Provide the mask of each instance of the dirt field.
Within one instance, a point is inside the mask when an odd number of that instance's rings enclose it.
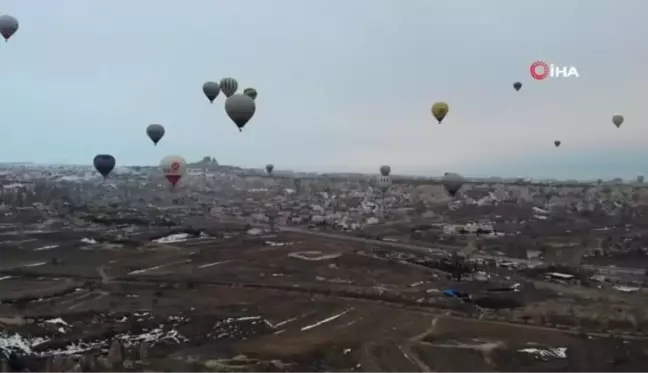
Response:
[[[610,294],[611,306],[620,305],[635,315],[635,324],[618,333],[593,326],[586,335],[582,326],[558,329],[547,316],[535,323],[533,315],[577,306],[583,316],[602,311],[598,299],[587,299],[587,289],[576,289],[572,295],[563,295],[561,285],[543,284],[509,272],[487,284],[468,281],[455,284],[440,271],[392,260],[377,259],[366,253],[367,248],[291,235],[248,237],[232,233],[220,238],[204,237],[175,242],[142,244],[138,249],[94,242],[78,233],[72,240],[34,233],[0,243],[0,347],[5,349],[5,365],[14,370],[63,370],[256,371],[639,371],[648,366],[648,343],[641,330],[637,308],[643,308],[643,295]],[[488,285],[520,282],[528,289],[499,296],[519,301],[521,306],[514,310],[487,310],[443,295],[443,289],[456,288],[485,298]],[[570,297],[569,305],[560,299]]]

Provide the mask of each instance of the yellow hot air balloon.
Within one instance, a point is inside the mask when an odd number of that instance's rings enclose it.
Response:
[[[433,115],[438,121],[440,124],[449,112],[449,107],[447,103],[443,102],[437,102],[432,105],[431,111]]]

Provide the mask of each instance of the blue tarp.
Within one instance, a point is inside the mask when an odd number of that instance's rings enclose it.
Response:
[[[464,292],[459,291],[452,289],[447,289],[443,291],[443,293],[444,295],[449,297],[468,298],[469,298],[469,294]]]

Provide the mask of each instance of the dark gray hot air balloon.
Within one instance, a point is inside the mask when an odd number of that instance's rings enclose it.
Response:
[[[225,95],[225,96],[229,98],[235,94],[238,88],[238,83],[236,79],[229,77],[227,77],[220,80],[220,89]]]
[[[446,173],[442,180],[443,185],[451,197],[454,197],[463,185],[464,183],[464,178],[456,173]]]
[[[517,91],[519,91],[522,87],[522,83],[520,82],[515,82],[513,85],[514,89]]]
[[[265,166],[266,172],[269,174],[267,175],[271,175],[274,169],[274,165],[272,164],[268,164]]]
[[[19,23],[17,19],[9,15],[5,14],[0,16],[0,35],[4,36],[5,41],[8,41],[15,33],[19,27]]]
[[[146,132],[149,138],[153,141],[154,145],[158,145],[156,144],[161,140],[165,133],[165,129],[162,125],[158,124],[151,124],[146,128]]]
[[[612,117],[612,121],[614,125],[618,128],[623,124],[624,120],[624,119],[623,115],[617,114]]]
[[[253,116],[256,110],[255,101],[249,96],[241,94],[236,94],[227,98],[225,105],[225,111],[232,121],[236,124],[240,131],[241,131],[246,124]]]
[[[210,81],[208,81],[204,83],[202,88],[205,95],[212,104],[215,99],[216,99],[220,92],[220,84],[216,82]]]
[[[243,94],[248,96],[252,98],[254,101],[257,97],[258,93],[256,89],[252,88],[246,88],[245,90],[244,88]]]
[[[559,147],[561,145],[561,141],[558,140],[554,141],[554,143],[555,147]]]
[[[105,178],[107,177],[114,168],[116,164],[116,160],[112,155],[106,154],[99,154],[94,157],[93,164],[96,170]]]
[[[386,165],[382,165],[379,170],[382,176],[389,176],[391,170],[390,166]]]

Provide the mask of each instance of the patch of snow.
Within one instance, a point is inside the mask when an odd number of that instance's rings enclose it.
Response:
[[[80,240],[82,243],[89,244],[96,244],[99,243],[95,240],[90,238],[83,238]]]
[[[265,241],[265,243],[266,245],[275,247],[276,246],[288,246],[293,244],[290,242],[281,242]]]
[[[347,309],[347,310],[335,315],[307,326],[302,327],[300,330],[303,331],[309,330],[321,325],[327,323],[336,319],[351,311],[351,309]]]
[[[218,265],[227,263],[232,262],[232,260],[229,260],[225,261],[221,261],[204,264],[199,266],[198,268],[203,269],[203,268],[207,268]]]
[[[374,217],[371,217],[367,219],[366,222],[367,225],[372,225],[377,224],[379,223],[379,219]]]
[[[261,318],[261,316],[249,316],[245,317],[240,317],[236,319],[233,320],[235,321],[239,321],[256,320],[260,320]]]
[[[53,249],[57,248],[61,245],[48,245],[44,246],[33,249],[33,251],[41,251]]]
[[[274,325],[273,328],[276,328],[280,326],[284,325],[293,321],[297,320],[300,317],[294,317],[280,322]]]
[[[0,334],[0,357],[5,356],[12,354],[23,355],[32,354],[32,347],[42,343],[46,342],[47,340],[43,338],[39,338],[29,339],[22,336],[16,333],[12,335]]]
[[[162,328],[156,328],[150,331],[140,334],[134,335],[127,333],[117,336],[122,341],[124,346],[127,347],[143,342],[152,343],[170,340],[178,344],[188,341],[187,338],[179,334],[177,330],[173,329],[169,330],[165,332]]]
[[[45,320],[44,323],[50,324],[63,325],[68,326],[70,325],[61,318],[59,316],[58,318],[48,319],[50,320]]]
[[[568,348],[562,347],[556,348],[549,348],[545,349],[531,348],[527,348],[518,350],[518,351],[535,355],[541,358],[566,358],[567,356],[566,352]]]
[[[626,286],[622,285],[621,285],[614,286],[614,290],[615,289],[622,292],[631,293],[637,292],[641,289],[638,287]]]
[[[47,264],[47,262],[38,262],[36,263],[32,263],[24,265],[21,267],[26,267],[28,268],[41,266]]]
[[[153,241],[153,242],[158,243],[173,243],[184,242],[188,240],[190,235],[187,233],[181,233],[177,234],[174,234],[170,235],[154,240]]]
[[[568,279],[572,279],[575,277],[574,275],[556,272],[550,272],[552,273],[547,273],[548,276],[558,278],[567,280]]]
[[[132,271],[127,274],[130,275],[140,274],[160,269],[179,264],[182,264],[191,262],[190,258],[189,260],[184,260],[155,266],[147,268]]]
[[[0,334],[0,357],[11,354],[22,355],[49,356],[54,355],[76,355],[85,352],[97,349],[102,349],[108,347],[108,340],[99,341],[87,343],[80,342],[76,343],[71,343],[62,348],[58,349],[37,352],[33,352],[33,348],[51,340],[44,338],[27,338],[17,333],[13,335]],[[130,347],[138,344],[142,342],[154,343],[170,341],[179,344],[189,340],[180,334],[174,329],[164,331],[161,326],[150,331],[139,334],[124,333],[114,336],[122,342],[125,347]],[[63,333],[64,331],[58,330]]]
[[[259,228],[250,228],[246,233],[254,236],[259,235],[263,233],[263,230]]]
[[[311,261],[327,260],[337,258],[342,254],[338,253],[332,254],[328,254],[324,255],[321,251],[304,251],[302,252],[297,252],[289,253],[288,256],[293,258]]]
[[[549,211],[542,209],[538,207],[533,207],[532,209],[534,213],[539,214],[548,214],[549,212]]]

